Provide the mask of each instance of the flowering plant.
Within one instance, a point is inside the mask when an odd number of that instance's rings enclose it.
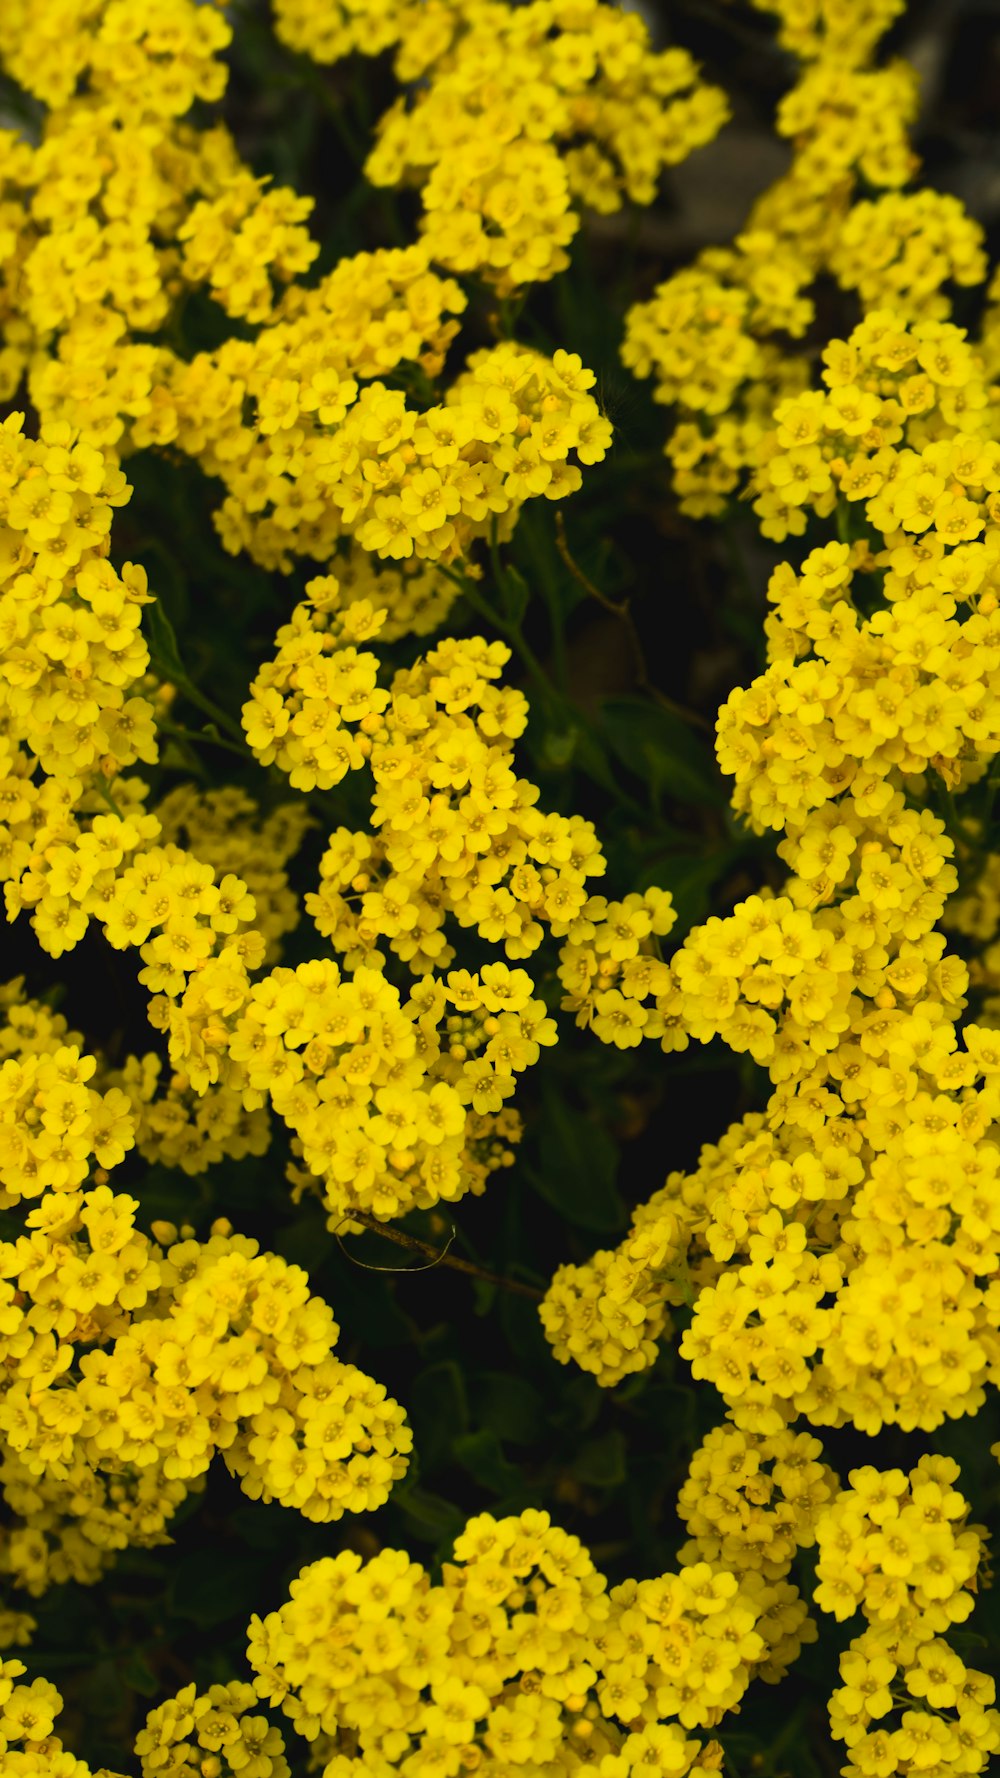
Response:
[[[933,184],[904,0],[736,0],[635,9],[595,0],[7,0],[0,13],[0,859],[10,963],[0,989],[0,1767],[4,1778],[572,1778],[747,1778],[965,1778],[1000,1750],[988,1518],[998,1502],[1000,1331],[1000,291],[985,209]],[[760,175],[742,213],[692,227],[694,178],[727,186],[743,132]]]

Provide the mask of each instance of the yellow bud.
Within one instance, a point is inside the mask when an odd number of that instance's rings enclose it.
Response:
[[[214,1220],[210,1227],[210,1234],[214,1236],[225,1237],[231,1236],[233,1232],[233,1226],[228,1218],[222,1217]]]
[[[178,1232],[175,1224],[164,1220],[158,1219],[152,1222],[150,1226],[154,1240],[160,1245],[166,1247],[176,1242]]]

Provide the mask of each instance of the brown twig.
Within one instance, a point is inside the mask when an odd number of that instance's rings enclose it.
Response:
[[[632,616],[628,597],[619,603],[611,599],[592,582],[572,556],[566,536],[563,514],[558,511],[555,516],[557,549],[566,566],[581,587],[602,607],[621,621],[625,630],[633,660],[633,673],[637,685],[664,708],[688,724],[711,734],[713,730],[711,723],[698,712],[690,709],[671,698],[650,681],[641,639]]]
[[[454,1223],[445,1248],[439,1249],[360,1210],[352,1210],[344,1216],[334,1233],[339,1245],[351,1262],[365,1270],[402,1274],[430,1269],[444,1265],[502,1289],[539,1301],[543,1300],[544,1292],[535,1287],[494,1273],[450,1253],[450,1248],[456,1237]],[[357,1223],[401,1247],[425,1257],[429,1263],[424,1266],[377,1266],[354,1258],[344,1246],[339,1230],[346,1222]]]

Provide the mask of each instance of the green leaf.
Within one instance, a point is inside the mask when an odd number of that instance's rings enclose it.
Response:
[[[442,1497],[420,1487],[397,1487],[392,1494],[392,1504],[406,1517],[414,1537],[437,1544],[454,1540],[465,1524],[465,1515],[460,1508]]]
[[[451,1448],[454,1435],[463,1433],[469,1425],[469,1412],[464,1379],[458,1363],[453,1358],[432,1364],[418,1374],[409,1392],[407,1404],[408,1417],[412,1423],[423,1470],[432,1470],[445,1458]]]
[[[530,599],[530,590],[527,582],[518,569],[508,564],[504,569],[502,585],[503,600],[505,612],[512,624],[519,626],[528,607]]]
[[[537,1367],[555,1363],[551,1349],[545,1337],[536,1305],[527,1298],[507,1292],[500,1292],[498,1302],[498,1314],[504,1341],[511,1354],[526,1367]]]
[[[538,1193],[571,1223],[585,1229],[602,1233],[622,1230],[627,1220],[626,1208],[615,1184],[619,1156],[617,1146],[607,1129],[581,1106],[571,1106],[561,1092],[548,1085],[542,1096],[539,1167],[526,1169],[528,1178]]]
[[[161,601],[157,600],[146,607],[150,653],[157,668],[173,680],[184,681],[187,677],[180,655],[175,631]]]
[[[531,1444],[540,1436],[544,1421],[544,1405],[542,1396],[526,1378],[501,1372],[487,1372],[479,1374],[474,1385],[477,1417],[501,1439],[516,1443]]]
[[[565,730],[547,729],[538,747],[538,755],[543,765],[559,770],[564,770],[569,766],[577,752],[582,732],[574,727]]]
[[[602,1488],[614,1488],[624,1483],[626,1476],[626,1449],[624,1436],[615,1428],[603,1436],[584,1445],[576,1457],[571,1467],[571,1472],[575,1479],[585,1484]]]
[[[452,1448],[455,1459],[480,1485],[496,1496],[506,1495],[524,1487],[524,1480],[519,1469],[506,1458],[496,1433],[490,1428],[483,1428],[475,1432],[463,1434],[453,1440]]]
[[[161,1682],[139,1649],[133,1648],[126,1655],[121,1665],[122,1677],[128,1685],[142,1696],[149,1697],[155,1696],[161,1690]]]
[[[656,798],[663,795],[697,806],[722,806],[728,801],[726,789],[716,766],[710,741],[695,734],[682,718],[652,700],[634,695],[602,699],[601,722],[612,750],[632,773],[647,780]]]
[[[113,1656],[107,1656],[97,1661],[78,1683],[78,1694],[90,1719],[107,1719],[115,1717],[126,1707],[127,1697],[123,1676]]]
[[[723,876],[738,854],[736,849],[723,848],[706,856],[704,852],[694,852],[669,854],[658,860],[648,873],[658,886],[670,892],[677,918],[668,940],[673,948],[696,922],[704,918],[709,910],[709,891],[717,880]]]

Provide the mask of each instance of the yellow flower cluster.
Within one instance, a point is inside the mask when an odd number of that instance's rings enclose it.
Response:
[[[144,673],[150,657],[138,629],[147,588],[143,571],[127,563],[119,576],[107,561],[112,511],[129,497],[122,474],[60,422],[44,429],[37,442],[24,436],[22,415],[14,414],[0,425],[0,584],[3,654],[0,676],[0,712],[4,720],[5,824],[12,834],[14,863],[25,849],[18,828],[32,829],[31,815],[48,813],[42,789],[30,781],[34,759],[48,776],[71,781],[102,771],[108,777],[135,761],[156,759],[152,708],[147,699],[127,696],[130,686]],[[53,786],[49,802],[61,793]]]
[[[843,341],[835,341],[824,351],[824,391],[810,391],[777,406],[774,428],[762,442],[752,488],[763,533],[778,540],[804,532],[808,510],[827,516],[840,498],[862,507],[865,520],[890,548],[928,549],[929,558],[885,555],[881,564],[891,571],[886,597],[896,604],[912,587],[925,587],[941,561],[941,591],[962,601],[989,582],[991,497],[996,493],[997,442],[990,436],[993,398],[982,367],[963,331],[946,322],[919,322],[907,326],[893,310],[875,310]]]
[[[223,542],[233,553],[245,548],[263,566],[288,571],[295,555],[331,561],[341,538],[355,538],[363,550],[383,559],[451,563],[501,520],[507,534],[522,504],[532,498],[561,499],[581,486],[580,464],[593,464],[605,456],[612,430],[589,391],[596,380],[575,355],[558,350],[551,358],[509,342],[474,353],[438,402],[418,401],[384,379],[413,372],[422,383],[439,372],[446,345],[458,327],[444,317],[461,312],[465,301],[456,284],[430,271],[425,249],[416,247],[344,260],[323,284],[284,306],[290,312],[263,329],[255,343],[234,340],[188,364],[163,358],[149,419],[132,427],[133,443],[173,441],[224,482],[228,492],[216,519]]]
[[[514,7],[501,0],[437,0],[434,5],[317,4],[317,0],[275,0],[276,30],[285,43],[324,64],[356,51],[371,55],[396,46],[396,73],[410,88],[382,117],[364,171],[379,186],[415,185],[421,194],[421,241],[435,262],[459,274],[476,274],[503,295],[527,284],[549,279],[569,265],[567,248],[579,228],[578,206],[609,214],[628,202],[651,203],[661,174],[717,135],[729,112],[721,90],[703,83],[692,57],[679,48],[654,51],[642,16],[592,0],[536,0]]]
[[[829,259],[830,269],[843,288],[856,291],[865,311],[890,308],[911,318],[948,319],[952,305],[942,290],[944,283],[965,286],[983,284],[987,273],[983,231],[955,197],[923,188],[907,193],[891,192],[876,200],[856,203],[845,219]]]
[[[371,1379],[333,1355],[339,1330],[327,1305],[310,1294],[306,1274],[219,1223],[207,1241],[158,1223],[154,1242],[135,1228],[136,1199],[111,1191],[106,1175],[135,1141],[130,1101],[118,1087],[101,1094],[87,1085],[97,1065],[77,1047],[61,1018],[18,1000],[17,983],[3,992],[11,1006],[0,1067],[0,1180],[7,1205],[37,1198],[17,1238],[0,1243],[0,1330],[4,1371],[0,1402],[0,1487],[17,1518],[0,1539],[0,1567],[32,1594],[61,1579],[94,1580],[115,1550],[130,1542],[162,1542],[163,1527],[218,1450],[251,1498],[276,1499],[321,1522],[380,1504],[404,1469],[411,1438],[401,1411]]]
[[[904,9],[905,0],[751,0],[757,10],[778,17],[778,43],[805,62],[826,57],[838,59],[843,65],[851,67],[865,62],[889,27]]]
[[[139,1756],[142,1778],[186,1778],[194,1771],[214,1778],[290,1778],[291,1769],[284,1755],[285,1742],[280,1732],[257,1708],[257,1698],[253,1686],[245,1681],[212,1684],[203,1693],[191,1682],[172,1698],[149,1712],[144,1727],[135,1738],[135,1752]]]
[[[984,1772],[1000,1745],[1000,1713],[993,1709],[996,1687],[988,1675],[968,1666],[945,1638],[950,1628],[968,1619],[982,1550],[981,1533],[967,1525],[969,1505],[955,1487],[959,1468],[950,1458],[925,1456],[910,1473],[866,1467],[850,1472],[850,1484],[819,1517],[816,1603],[842,1620],[861,1608],[870,1626],[853,1640],[839,1662],[842,1683],[830,1700],[831,1733],[850,1749],[845,1778],[887,1778],[897,1773],[933,1772],[937,1778]]]
[[[818,1525],[817,1604],[842,1620],[860,1608],[872,1623],[890,1623],[903,1632],[919,1623],[937,1635],[967,1618],[973,1607],[971,1583],[981,1559],[982,1539],[978,1531],[968,1526],[969,1505],[955,1487],[959,1466],[949,1457],[923,1457],[909,1475],[899,1469],[879,1471],[869,1466],[850,1472],[849,1485],[823,1514]]]
[[[224,126],[197,130],[181,120],[194,103],[219,100],[227,83],[223,53],[233,33],[220,8],[185,0],[31,0],[15,0],[0,20],[0,54],[13,77],[46,106],[37,146],[0,131],[0,198],[6,253],[0,307],[6,338],[0,361],[0,385],[9,398],[28,367],[34,403],[44,417],[84,421],[88,442],[115,443],[126,420],[150,413],[151,370],[159,360],[159,348],[129,338],[130,330],[149,332],[166,323],[185,290],[204,285],[230,315],[263,321],[273,308],[274,288],[306,270],[319,250],[303,225],[313,202],[284,189],[272,191],[248,172]]]
[[[244,1681],[212,1685],[200,1694],[193,1683],[150,1712],[134,1743],[142,1778],[189,1778],[194,1771],[211,1778],[291,1778],[281,1732],[259,1712],[254,1687]],[[61,1695],[49,1681],[40,1677],[23,1684],[24,1664],[17,1659],[0,1661],[0,1755],[3,1759],[5,1778],[124,1778],[104,1767],[95,1772],[68,1751],[53,1730],[64,1704]]]
[[[575,204],[610,213],[626,200],[651,203],[660,174],[716,135],[729,111],[722,92],[700,82],[696,64],[683,49],[654,52],[642,17],[592,0],[535,0],[517,8],[494,0],[464,0],[456,36],[434,63],[426,87],[397,102],[383,117],[365,170],[376,185],[416,184],[420,191],[422,240],[435,260],[454,272],[479,274],[502,294],[555,275],[570,263],[566,249],[579,227]]]
[[[692,1288],[689,1255],[691,1236],[691,1186],[699,1183],[677,1173],[670,1175],[665,1186],[635,1212],[630,1230],[617,1249],[598,1249],[584,1265],[565,1264],[556,1270],[539,1311],[544,1329],[559,1362],[574,1362],[605,1386],[615,1385],[628,1375],[648,1369],[656,1359],[658,1342],[674,1331],[669,1309],[689,1300]]]
[[[947,1641],[924,1631],[902,1632],[894,1625],[878,1625],[855,1637],[839,1662],[840,1686],[833,1691],[830,1703],[831,1733],[849,1748],[849,1763],[841,1769],[846,1778],[886,1778],[886,1774],[934,1773],[939,1778],[984,1772],[1000,1745],[1000,1714],[994,1708],[996,1684],[987,1674],[969,1666]]]
[[[482,1189],[489,1172],[508,1163],[520,1123],[506,1106],[520,1074],[557,1035],[529,972],[513,965],[533,955],[548,932],[598,971],[597,1018],[614,1041],[637,1041],[624,1033],[656,959],[639,953],[674,921],[668,895],[653,890],[619,904],[588,893],[587,882],[606,868],[592,825],[580,818],[539,812],[537,788],[514,773],[513,744],[528,719],[524,694],[495,684],[510,653],[503,643],[445,640],[380,689],[378,657],[360,644],[377,634],[386,612],[328,575],[312,581],[243,709],[247,740],[264,765],[275,763],[301,790],[330,789],[354,766],[372,768],[372,831],[335,830],[320,864],[320,888],[305,901],[318,930],[344,959],[343,968],[328,957],[252,978],[263,959],[260,924],[243,878],[219,870],[245,859],[222,846],[185,800],[162,812],[197,846],[197,860],[173,846],[149,846],[119,872],[103,925],[112,942],[140,944],[154,1025],[167,1033],[174,1076],[166,1097],[155,1098],[157,1063],[130,1061],[116,1079],[148,1110],[138,1136],[142,1150],[198,1171],[206,1152],[256,1151],[267,1131],[258,1114],[268,1101],[293,1132],[307,1171],[295,1184],[319,1181],[336,1227],[353,1206],[385,1216]],[[502,951],[508,960],[457,970],[450,922]],[[391,955],[418,978],[407,997],[386,972]],[[300,830],[280,813],[275,817],[294,838]],[[193,1111],[188,1089],[205,1100]]]
[[[120,115],[148,113],[168,118],[187,113],[195,99],[211,101],[221,96],[226,73],[218,55],[231,41],[231,29],[217,9],[200,7],[192,0],[90,0],[13,0],[4,10],[0,47],[5,63],[18,84],[54,110],[71,102],[84,88],[89,98],[111,106]]]
[[[6,1451],[2,1474],[4,1494],[22,1525],[4,1536],[3,1565],[28,1592],[39,1593],[61,1577],[94,1580],[115,1549],[130,1541],[159,1542],[165,1522],[218,1450],[251,1498],[276,1499],[321,1522],[379,1505],[405,1467],[410,1438],[400,1410],[371,1379],[332,1355],[338,1331],[328,1306],[310,1295],[305,1274],[220,1225],[203,1244],[162,1226],[162,1248],[134,1230],[135,1201],[100,1185],[88,1192],[47,1195],[27,1217],[27,1234],[0,1247],[6,1375],[0,1420]]]
[[[812,286],[824,274],[858,296],[866,312],[892,308],[898,320],[944,321],[951,315],[950,288],[982,283],[987,275],[983,231],[954,197],[925,188],[902,192],[916,165],[906,135],[916,111],[915,73],[905,63],[870,64],[877,40],[892,21],[899,5],[779,5],[776,0],[760,8],[780,13],[783,41],[804,64],[802,76],[777,107],[776,128],[794,144],[792,167],[753,205],[744,230],[730,247],[708,249],[629,311],[621,357],[636,376],[653,377],[655,398],[673,408],[677,418],[666,446],[682,508],[693,516],[720,515],[753,474],[776,404],[785,397],[791,405],[810,382],[810,361],[793,346],[817,318]],[[794,501],[813,501],[807,469]],[[855,199],[860,184],[885,194]],[[869,427],[845,429],[857,442]]]
[[[326,66],[355,53],[374,57],[391,48],[396,49],[395,68],[400,79],[414,79],[425,73],[434,58],[448,48],[460,23],[466,0],[436,0],[430,5],[422,0],[333,0],[274,0],[274,29],[279,40],[294,51]]]
[[[704,1151],[694,1176],[675,1175],[637,1215],[621,1247],[556,1273],[542,1315],[558,1358],[579,1362],[607,1385],[650,1363],[671,1306],[691,1299],[695,1312],[680,1344],[696,1378],[714,1382],[741,1432],[772,1438],[799,1415],[815,1425],[936,1427],[947,1417],[976,1413],[997,1370],[997,1269],[1000,1252],[1000,1153],[991,1134],[1000,1106],[1000,1048],[989,1026],[957,1023],[965,1011],[971,973],[935,929],[959,883],[956,860],[978,859],[975,825],[946,828],[950,796],[979,784],[998,747],[996,593],[995,443],[988,435],[991,396],[969,342],[947,322],[904,323],[879,311],[826,351],[825,390],[782,402],[758,450],[758,512],[766,532],[811,509],[822,518],[858,499],[867,525],[859,541],[823,544],[771,577],[767,670],[719,711],[719,762],[734,778],[733,806],[758,829],[784,830],[778,851],[792,872],[782,895],[768,891],[695,928],[675,954],[653,967],[648,988],[649,1031],[667,1047],[717,1037],[767,1067],[774,1087],[769,1104]],[[959,929],[992,938],[987,871],[982,911],[971,888],[959,905]],[[602,1033],[585,992],[577,1016]]]
[[[605,1778],[650,1772],[674,1774],[717,1769],[719,1748],[687,1740],[684,1730],[713,1727],[742,1695],[753,1673],[766,1667],[772,1647],[805,1613],[792,1588],[787,1599],[757,1576],[746,1583],[704,1561],[652,1580],[609,1588],[577,1539],[553,1526],[547,1513],[530,1510],[503,1520],[481,1513],[460,1534],[438,1585],[402,1551],[384,1549],[364,1564],[351,1550],[312,1564],[292,1583],[289,1600],[263,1620],[251,1620],[249,1654],[259,1697],[282,1708],[300,1735],[323,1738],[327,1778],[345,1778],[352,1771],[440,1778],[473,1768],[485,1774],[597,1771]]]
[[[24,1683],[25,1665],[17,1659],[0,1659],[0,1755],[11,1778],[63,1778],[91,1778],[87,1768],[63,1750],[61,1743],[52,1731],[62,1708],[62,1698],[54,1686],[42,1677]]]
[[[785,1429],[769,1438],[754,1434],[726,1424],[713,1430],[694,1453],[676,1508],[688,1531],[690,1541],[681,1548],[682,1561],[707,1561],[737,1575],[758,1572],[771,1582],[787,1576],[798,1550],[815,1544],[817,1523],[839,1488],[835,1474],[822,1460],[822,1446],[814,1436]]]

